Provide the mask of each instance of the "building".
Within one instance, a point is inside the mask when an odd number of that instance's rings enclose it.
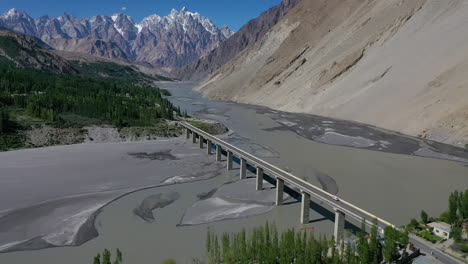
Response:
[[[428,226],[433,228],[432,232],[433,234],[442,238],[447,239],[450,237],[451,227],[449,224],[442,222],[431,222],[433,223],[429,223]]]

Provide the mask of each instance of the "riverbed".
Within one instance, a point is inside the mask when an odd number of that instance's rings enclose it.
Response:
[[[322,215],[311,211],[311,223],[304,226],[299,225],[299,204],[292,200],[280,207],[271,206],[271,192],[244,201],[240,198],[255,191],[248,181],[238,182],[238,169],[226,174],[225,163],[214,163],[214,158],[182,138],[134,143],[86,144],[0,153],[0,177],[2,181],[0,214],[4,215],[21,207],[25,216],[32,211],[27,208],[77,195],[95,195],[99,198],[77,200],[78,210],[67,203],[66,209],[54,210],[63,207],[48,206],[50,212],[65,212],[68,217],[52,217],[58,224],[51,225],[39,215],[31,213],[32,219],[14,233],[5,225],[14,226],[16,220],[26,218],[22,214],[10,219],[0,218],[0,240],[21,235],[25,238],[43,235],[34,221],[39,221],[48,233],[62,229],[69,230],[70,219],[83,220],[83,208],[89,217],[95,208],[108,203],[95,217],[94,226],[98,236],[77,247],[63,247],[21,251],[0,254],[0,263],[55,263],[57,259],[67,259],[67,263],[89,263],[95,254],[105,248],[123,250],[126,263],[158,263],[167,258],[175,258],[180,263],[187,263],[193,258],[203,258],[207,226],[214,227],[217,232],[229,232],[273,222],[281,229],[290,227],[311,228],[317,233],[332,234],[333,223]],[[173,95],[170,100],[193,115],[222,122],[233,131],[226,140],[333,193],[397,225],[405,224],[423,209],[431,215],[437,215],[447,208],[447,199],[450,191],[468,188],[468,155],[462,150],[355,123],[299,114],[284,113],[261,107],[209,100],[192,91],[195,83],[162,83],[161,87],[170,90]],[[143,207],[154,209],[148,220],[135,213],[135,209]],[[158,197],[174,197],[165,201],[160,209]],[[52,237],[61,237],[66,243],[67,233]],[[201,215],[192,214],[200,209],[206,211]],[[154,185],[163,186],[133,192]],[[133,193],[112,201],[128,192]],[[207,224],[199,224],[205,221],[215,221]]]

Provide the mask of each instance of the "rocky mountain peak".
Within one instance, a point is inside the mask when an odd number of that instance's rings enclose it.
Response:
[[[229,38],[234,33],[227,27],[219,28],[209,19],[196,12],[191,12],[186,6],[179,11],[174,9],[166,16],[162,17],[156,14],[151,15],[145,18],[138,24],[128,15],[120,13],[109,16],[97,14],[90,19],[85,18],[79,19],[66,13],[57,18],[50,18],[46,16],[34,19],[25,13],[14,9],[7,11],[0,19],[0,24],[10,29],[39,38],[57,49],[78,52],[84,52],[114,58],[119,56],[123,59],[127,60],[150,63],[160,66],[182,66],[207,53],[218,46],[222,42]],[[97,40],[102,40],[106,45],[98,48],[95,44]],[[110,51],[106,47],[111,47]]]

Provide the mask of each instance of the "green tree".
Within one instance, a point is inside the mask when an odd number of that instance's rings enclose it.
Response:
[[[9,116],[8,111],[2,107],[0,107],[0,133],[4,133],[7,132],[8,128]]]
[[[379,263],[380,257],[379,258],[380,252],[380,247],[378,237],[378,223],[377,219],[374,219],[373,222],[369,238],[369,243],[370,257],[371,263]]]
[[[108,249],[104,249],[102,256],[102,264],[111,264],[111,254],[109,250]]]
[[[428,214],[423,210],[422,210],[420,215],[421,217],[422,222],[425,224],[427,224],[429,222],[428,219]]]
[[[458,191],[454,191],[456,192],[451,193],[449,197],[449,211],[448,220],[451,224],[455,222],[457,218],[458,200]]]
[[[366,231],[366,221],[367,220],[363,219],[361,225],[361,230],[358,235],[358,253],[360,257],[360,263],[363,264],[367,264],[371,262],[371,257],[370,248],[368,243],[368,239]]]
[[[384,230],[384,237],[385,237],[383,250],[383,254],[384,258],[387,263],[391,263],[395,258],[396,248],[395,234],[395,230],[391,226],[387,226]]]
[[[93,264],[100,264],[101,262],[101,255],[99,254],[97,254],[94,258]]]
[[[123,255],[121,251],[117,248],[116,251],[116,258],[114,262],[114,264],[121,264],[123,260]]]
[[[464,219],[468,219],[468,189],[466,189],[461,200],[461,204],[460,208],[461,218]]]

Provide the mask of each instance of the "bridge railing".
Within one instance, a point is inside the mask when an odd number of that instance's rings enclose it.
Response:
[[[396,227],[393,224],[383,219],[340,198],[339,203],[329,201],[334,199],[334,195],[325,191],[318,187],[300,178],[257,157],[202,130],[186,122],[179,122],[179,124],[193,133],[195,133],[207,140],[210,140],[213,144],[218,145],[223,149],[232,153],[242,159],[245,159],[251,165],[257,167],[261,167],[264,171],[266,173],[277,178],[279,178],[303,191],[308,193],[332,206],[361,221],[364,218],[339,205],[340,203],[352,208],[366,216],[364,219],[369,226],[373,224],[373,219],[377,219],[378,222],[386,226]],[[324,199],[325,196],[329,199]]]

